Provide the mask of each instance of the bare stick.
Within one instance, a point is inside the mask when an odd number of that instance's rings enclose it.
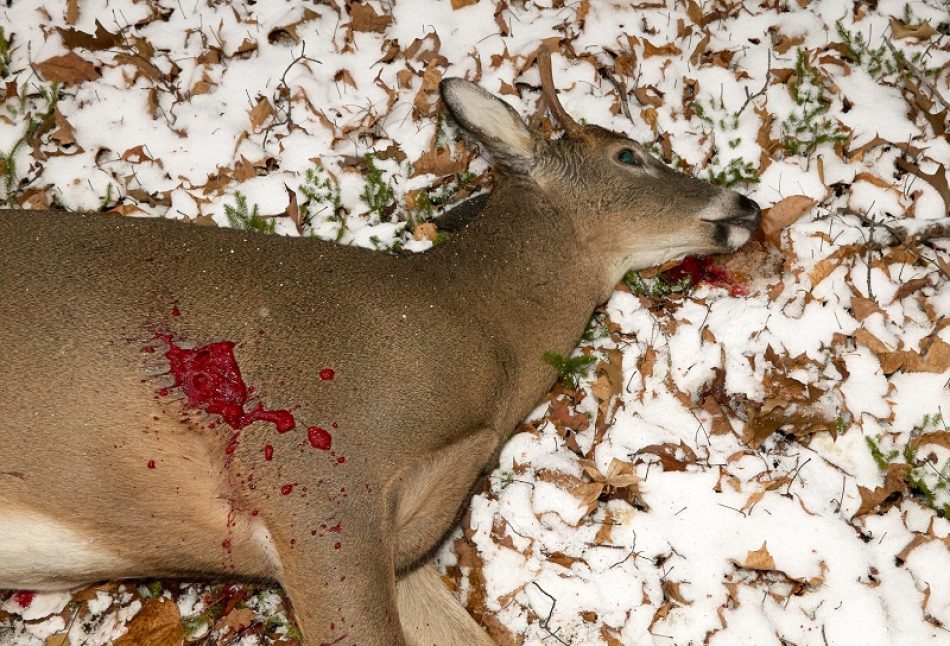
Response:
[[[751,95],[746,87],[745,91],[747,96],[746,100],[737,113],[737,116],[741,114],[753,99],[765,94],[769,86],[770,75],[771,71],[771,48],[768,51],[768,59],[767,70],[765,76],[765,80],[761,89],[757,92]]]
[[[920,70],[904,55],[895,48],[889,38],[884,37],[883,41],[893,54],[898,64],[904,67],[913,73],[919,82],[927,88],[931,93],[933,98],[947,109],[950,109],[950,103],[940,94],[935,85],[928,80],[921,70]]]

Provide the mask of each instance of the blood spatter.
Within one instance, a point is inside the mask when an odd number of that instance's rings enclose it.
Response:
[[[346,459],[344,455],[343,457],[342,455],[338,457],[337,458],[336,462],[339,464],[341,464],[345,463]]]
[[[226,550],[230,551],[231,547],[231,540],[230,538],[226,538],[221,542],[221,547]]]
[[[147,468],[150,469],[155,469],[156,467],[156,463],[154,459],[147,461]]]
[[[729,275],[725,268],[714,264],[712,257],[686,256],[680,264],[667,271],[663,275],[670,282],[676,283],[687,277],[692,285],[704,283],[709,285],[727,288],[732,296],[743,296],[748,294],[746,288],[733,280]]]
[[[334,549],[337,550],[341,549],[342,545],[342,543],[340,542],[336,542],[334,546]]]
[[[312,426],[307,429],[309,443],[315,448],[323,450],[330,450],[332,439],[330,433],[320,427]]]
[[[171,308],[171,313],[173,317],[178,317],[181,315],[181,311],[177,305],[173,305],[172,310]]]
[[[225,451],[226,455],[233,455],[236,449],[240,439],[240,433],[236,432],[231,434],[225,446]]]
[[[288,495],[292,493],[293,489],[293,484],[288,483],[281,486],[280,491],[281,495]]]
[[[269,444],[264,447],[264,457],[265,461],[271,461],[273,458],[274,450],[272,445]]]
[[[330,368],[325,368],[320,371],[319,375],[321,380],[325,381],[332,380],[335,375],[335,371]]]
[[[13,598],[17,605],[24,609],[28,608],[33,602],[36,593],[33,591],[19,591],[14,593]]]
[[[159,334],[160,338],[168,344],[169,348],[165,354],[177,387],[186,395],[188,406],[221,416],[225,422],[235,430],[239,430],[257,421],[261,421],[273,424],[279,432],[287,432],[295,427],[294,415],[289,410],[267,410],[259,403],[249,411],[245,410],[250,392],[242,377],[233,350],[235,344],[230,341],[213,342],[194,349],[186,349],[175,344],[171,335]],[[159,389],[160,396],[167,396],[168,388]]]
[[[327,531],[333,533],[339,533],[341,530],[341,522],[338,522],[337,524],[331,527],[327,528],[326,532]]]

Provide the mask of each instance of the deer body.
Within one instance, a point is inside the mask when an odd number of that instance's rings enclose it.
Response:
[[[574,347],[595,305],[605,299],[624,271],[688,253],[731,250],[746,240],[757,211],[733,193],[680,176],[643,156],[640,179],[666,187],[647,196],[641,187],[604,185],[605,174],[626,180],[613,156],[636,145],[617,135],[570,124],[563,142],[542,142],[506,104],[464,81],[447,81],[442,92],[456,119],[500,160],[503,174],[478,219],[448,242],[420,255],[392,256],[315,240],[192,227],[166,221],[0,211],[0,443],[0,587],[50,589],[121,577],[224,575],[280,580],[287,590],[308,643],[385,644],[491,644],[428,567],[417,567],[452,527],[480,472],[492,466],[503,443],[549,387],[555,374],[541,357],[546,350],[567,353]],[[182,384],[173,356],[225,350],[221,342],[234,343],[230,351],[250,392],[240,421],[209,411]],[[293,417],[293,430],[247,416],[256,406]],[[309,429],[321,428],[332,438],[330,448],[311,439]],[[577,163],[604,149],[604,164]]]

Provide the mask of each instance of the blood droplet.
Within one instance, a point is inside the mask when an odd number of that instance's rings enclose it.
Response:
[[[13,597],[15,601],[20,607],[24,609],[28,608],[31,604],[35,596],[35,591],[19,591],[14,593]]]
[[[342,545],[342,543],[338,542],[334,544],[334,549],[337,550],[341,549]]]
[[[147,468],[150,469],[154,469],[156,468],[156,464],[154,459],[150,460],[148,460],[147,464]]]
[[[329,450],[331,446],[332,437],[324,428],[313,426],[307,429],[309,443],[315,448],[323,450]]]
[[[335,371],[330,368],[325,368],[320,371],[319,375],[321,380],[327,381],[333,379],[335,375]]]
[[[293,484],[284,484],[280,489],[280,493],[283,495],[288,495],[292,492],[293,488]]]
[[[265,461],[272,461],[274,452],[273,446],[268,444],[264,448],[264,457]]]
[[[345,463],[345,457],[343,456],[339,456],[337,459],[337,463],[341,464]]]
[[[181,312],[177,305],[173,305],[171,312],[172,316],[177,317],[181,316]]]
[[[225,538],[222,542],[221,544],[222,548],[226,550],[230,550],[231,548],[231,539],[229,538]]]

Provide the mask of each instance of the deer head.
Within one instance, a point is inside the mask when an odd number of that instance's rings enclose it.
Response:
[[[549,52],[542,48],[539,57],[543,95],[551,112],[564,131],[563,138],[548,141],[529,128],[513,107],[472,83],[455,77],[442,80],[441,89],[443,99],[457,123],[489,151],[503,180],[532,184],[540,188],[558,208],[549,218],[570,218],[578,245],[600,258],[599,265],[609,267],[605,279],[612,287],[627,270],[644,268],[687,255],[731,252],[744,244],[758,224],[760,209],[755,202],[736,192],[675,171],[656,158],[642,145],[624,135],[599,126],[578,124],[560,105],[553,85]]]

